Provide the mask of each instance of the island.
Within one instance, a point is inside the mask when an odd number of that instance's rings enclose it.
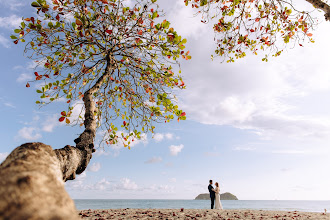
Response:
[[[220,199],[223,200],[238,200],[238,198],[234,195],[228,192],[225,193],[221,194],[220,195]],[[197,200],[209,200],[210,198],[210,197],[209,193],[202,193],[204,194],[200,194],[194,199]]]

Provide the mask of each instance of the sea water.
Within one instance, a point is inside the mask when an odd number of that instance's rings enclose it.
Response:
[[[78,210],[91,209],[118,209],[122,208],[143,209],[178,209],[182,208],[189,209],[210,209],[210,200],[151,200],[145,199],[133,200],[107,199],[75,199],[74,201]],[[294,201],[286,200],[221,200],[224,209],[242,209],[265,210],[299,211],[308,212],[324,212],[324,209],[327,209],[330,213],[330,201],[316,201],[292,200]]]

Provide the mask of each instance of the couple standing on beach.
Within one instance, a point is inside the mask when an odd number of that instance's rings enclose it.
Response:
[[[211,209],[216,208],[214,209],[221,209],[221,210],[223,209],[222,205],[220,201],[220,190],[218,182],[215,183],[216,188],[214,189],[212,185],[213,183],[213,181],[211,180],[209,180],[209,184],[208,189],[210,194],[211,204]],[[215,204],[215,207],[214,206]]]

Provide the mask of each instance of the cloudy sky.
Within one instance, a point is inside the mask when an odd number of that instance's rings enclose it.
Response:
[[[183,0],[160,0],[167,14],[167,18],[181,35],[188,39],[188,47],[193,59],[182,63],[182,70],[187,89],[179,94],[180,105],[187,114],[188,120],[169,124],[161,124],[157,127],[155,135],[147,134],[144,139],[136,143],[131,150],[123,149],[117,146],[97,150],[87,170],[75,180],[66,183],[66,187],[72,198],[137,199],[193,199],[200,193],[206,192],[209,178],[219,182],[222,192],[231,192],[240,199],[251,200],[273,199],[310,200],[330,200],[330,177],[329,173],[330,161],[330,61],[329,50],[330,23],[322,22],[313,34],[316,43],[290,49],[277,58],[273,58],[267,63],[261,61],[262,56],[250,56],[233,64],[222,63],[218,60],[211,61],[210,56],[215,49],[212,28],[200,22],[200,18],[193,16],[191,9],[183,6]],[[9,38],[13,29],[19,25],[22,16],[29,17],[34,13],[30,8],[28,1],[18,0],[0,0],[0,48],[2,81],[0,79],[0,137],[1,141],[0,162],[16,147],[25,142],[39,141],[57,148],[73,143],[81,130],[77,127],[63,126],[58,121],[60,111],[65,109],[64,104],[60,102],[40,109],[34,104],[37,99],[34,85],[25,89],[25,82],[33,77],[33,63],[23,56],[23,45],[14,45]]]

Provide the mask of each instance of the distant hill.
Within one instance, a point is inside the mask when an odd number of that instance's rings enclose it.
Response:
[[[228,192],[225,193],[221,194],[220,195],[220,199],[223,200],[238,200],[238,198],[234,195]],[[209,200],[210,198],[210,197],[209,193],[202,193],[204,194],[200,194],[194,199],[197,200]]]

